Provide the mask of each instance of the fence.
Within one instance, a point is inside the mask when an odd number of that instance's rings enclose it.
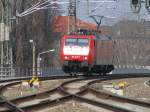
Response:
[[[28,77],[33,75],[33,69],[31,68],[26,68],[16,67],[12,68],[6,67],[2,67],[4,68],[0,68],[0,79],[5,79],[19,77]],[[40,71],[36,71],[36,74],[34,75],[40,76],[44,76],[59,75],[63,75],[65,74],[61,69],[60,67],[51,67],[47,68],[41,68],[37,69],[36,67],[36,69]]]
[[[0,80],[5,79],[10,79],[20,77],[29,77],[33,75],[33,73],[32,68],[24,68],[18,67],[10,68],[6,67],[4,68],[0,68]],[[60,75],[58,76],[62,75],[66,75],[62,70],[60,67],[51,67],[47,68],[40,68],[36,70],[40,70],[35,72],[37,73],[35,75],[42,77],[42,76],[49,77],[47,76],[58,75],[56,76]],[[116,74],[115,73],[119,74],[118,73],[122,74],[127,73],[150,73],[150,66],[147,67],[146,67],[136,68],[137,67],[130,68],[122,67],[118,68],[116,67],[114,71],[112,73]]]

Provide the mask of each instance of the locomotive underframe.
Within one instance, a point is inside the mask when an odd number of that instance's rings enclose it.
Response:
[[[73,74],[80,73],[87,74],[85,75],[93,73],[100,74],[105,73],[103,74],[107,73],[112,72],[110,71],[114,70],[114,66],[112,65],[89,65],[87,61],[79,62],[81,61],[64,61],[64,63],[62,67],[63,71],[66,73]]]
[[[89,67],[88,66],[88,62],[86,61],[81,62],[79,61],[64,61],[63,67],[62,68],[65,73],[74,73],[72,72],[77,73],[78,73],[82,72],[87,71]]]

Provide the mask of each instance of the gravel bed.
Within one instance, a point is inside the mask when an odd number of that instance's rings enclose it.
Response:
[[[3,96],[4,96],[9,99],[12,99],[17,97],[24,96],[36,93],[45,92],[43,91],[49,90],[55,88],[61,84],[62,83],[68,80],[69,79],[65,80],[67,79],[60,79],[58,80],[41,81],[40,83],[40,87],[38,88],[26,88],[21,85],[21,84],[13,86],[12,86],[8,88],[3,92]]]
[[[34,110],[31,112],[113,112],[102,108],[96,107],[85,103],[81,103],[76,101],[70,101],[62,104],[60,104],[58,105],[53,107],[37,111],[38,110],[34,111]]]
[[[123,96],[130,98],[131,98],[143,101],[150,103],[150,86],[146,85],[145,82],[149,80],[150,80],[150,78],[134,78],[130,79],[121,79],[117,80],[105,81],[101,83],[96,83],[90,86],[93,88],[97,90],[101,90],[104,88],[101,86],[106,85],[107,85],[121,81],[123,81],[127,82],[127,86],[123,89]]]

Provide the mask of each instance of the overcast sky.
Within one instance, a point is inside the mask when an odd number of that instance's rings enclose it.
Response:
[[[88,11],[90,12],[89,14],[100,15],[105,16],[114,17],[113,19],[111,18],[105,18],[102,20],[102,24],[105,25],[112,25],[112,24],[117,22],[118,21],[123,19],[138,20],[140,21],[143,17],[144,20],[144,18],[148,20],[150,20],[150,14],[148,14],[147,10],[145,8],[145,3],[142,3],[142,7],[140,12],[141,13],[137,14],[132,13],[130,6],[130,0],[117,0],[117,2],[110,3],[106,2],[108,3],[89,3],[89,8],[87,8],[87,3],[85,2],[77,2],[77,17],[87,21],[93,22],[93,20],[92,19],[88,17]],[[68,13],[68,4],[64,5],[62,7],[65,11],[64,15],[67,15]],[[95,1],[105,1],[103,0],[94,0]],[[95,10],[96,11],[91,12],[94,8]],[[64,1],[70,1],[68,0],[61,0]],[[89,1],[93,1],[93,0],[89,0]],[[78,0],[76,0],[78,1],[80,1]],[[83,0],[80,0],[81,1]]]

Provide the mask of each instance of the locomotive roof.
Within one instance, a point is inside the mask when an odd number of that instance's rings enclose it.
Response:
[[[74,35],[64,35],[64,37],[94,37],[94,35],[85,35],[81,34],[83,35],[76,34]]]
[[[77,35],[64,35],[64,37],[88,37],[86,36],[91,37],[95,37],[96,40],[111,40],[113,39],[109,36],[103,35],[81,35],[75,34]]]
[[[111,40],[113,39],[109,36],[103,35],[96,35],[96,38],[94,39],[106,40]]]

